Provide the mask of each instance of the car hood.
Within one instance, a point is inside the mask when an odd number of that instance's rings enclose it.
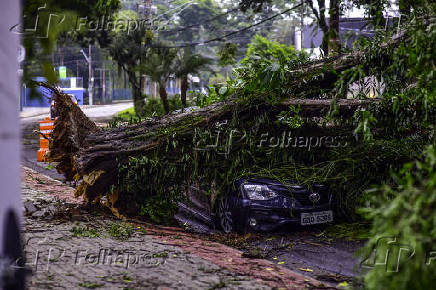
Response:
[[[263,184],[268,185],[272,190],[283,191],[295,190],[297,191],[304,190],[308,190],[309,189],[305,186],[301,185],[296,182],[292,180],[287,180],[283,182],[283,183],[277,180],[269,178],[259,177],[251,177],[247,178],[242,178],[240,179],[235,183],[237,187],[244,183]],[[323,190],[327,189],[327,186],[323,184],[315,183],[311,185],[313,189]]]

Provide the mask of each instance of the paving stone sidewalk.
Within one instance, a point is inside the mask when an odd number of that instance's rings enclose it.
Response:
[[[27,281],[29,289],[152,289],[260,289],[285,288],[292,289],[317,288],[317,281],[276,266],[265,260],[251,260],[242,258],[240,252],[217,243],[206,242],[180,229],[158,227],[121,222],[101,212],[89,210],[72,198],[73,189],[24,167],[22,189],[25,215],[24,222],[24,245],[26,257],[26,266],[33,272]]]
[[[83,214],[83,221],[72,222],[53,218],[48,215],[29,215],[25,218],[24,243],[26,258],[26,264],[33,272],[28,282],[29,289],[77,289],[84,288],[121,289],[210,289],[220,288],[241,289],[270,289],[270,287],[252,280],[248,277],[241,276],[171,245],[159,241],[135,227],[133,234],[127,240],[119,240],[110,236],[109,232],[111,224],[122,224],[121,222],[101,219],[101,217]],[[33,202],[37,193],[32,189],[24,187],[23,191],[24,197],[29,196]],[[80,236],[80,231],[85,231],[84,236]],[[86,235],[94,235],[97,237],[86,237]]]
[[[160,243],[147,235],[136,233],[126,241],[118,241],[108,237],[91,238],[81,237],[74,237],[71,231],[71,224],[52,224],[48,223],[42,226],[34,226],[31,222],[26,225],[25,246],[28,266],[32,269],[33,274],[29,283],[29,289],[101,288],[106,289],[210,289],[220,288],[243,289],[269,289],[269,287],[251,280],[247,277],[235,274],[178,248]]]

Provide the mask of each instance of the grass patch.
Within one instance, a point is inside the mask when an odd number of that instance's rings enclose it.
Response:
[[[95,238],[100,237],[100,233],[95,229],[91,228],[88,226],[84,227],[76,225],[78,226],[72,226],[71,232],[72,232],[74,237],[84,237]]]
[[[132,118],[136,117],[136,113],[135,112],[134,107],[132,107],[118,113],[117,116],[118,117],[123,119],[127,121],[131,119]]]
[[[134,231],[134,227],[130,224],[122,222],[111,222],[110,225],[108,232],[110,236],[116,239],[122,240],[126,240],[131,237]]]
[[[51,165],[53,164],[49,164],[44,168],[47,170],[51,170],[55,169],[55,166]]]
[[[161,252],[152,254],[152,257],[155,258],[166,258],[168,257],[168,253],[164,251],[165,252]]]
[[[147,97],[144,106],[140,109],[140,113],[142,118],[147,117],[161,116],[165,115],[164,108],[161,101],[159,97],[154,98],[152,97]],[[136,113],[134,107],[127,109],[118,113],[115,118],[120,119],[124,121],[129,121],[135,119],[139,117]],[[177,110],[183,108],[179,95],[168,96],[168,102],[170,110],[171,111]]]
[[[86,282],[81,282],[83,283],[79,283],[78,286],[90,289],[93,289],[98,288],[103,286],[105,285],[100,283]]]

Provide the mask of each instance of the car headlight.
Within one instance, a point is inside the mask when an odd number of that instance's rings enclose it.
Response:
[[[243,188],[248,198],[252,200],[269,200],[274,198],[278,196],[278,194],[270,189],[267,185],[246,184],[245,185],[244,183]]]

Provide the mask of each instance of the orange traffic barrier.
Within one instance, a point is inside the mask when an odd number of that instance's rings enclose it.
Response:
[[[52,120],[48,117],[47,116],[44,120],[39,122],[40,124],[40,136],[39,134],[40,140],[40,148],[37,152],[37,160],[38,162],[42,162],[46,161],[46,155],[48,154],[49,150],[49,139],[50,139],[53,132],[54,126],[54,120]]]

